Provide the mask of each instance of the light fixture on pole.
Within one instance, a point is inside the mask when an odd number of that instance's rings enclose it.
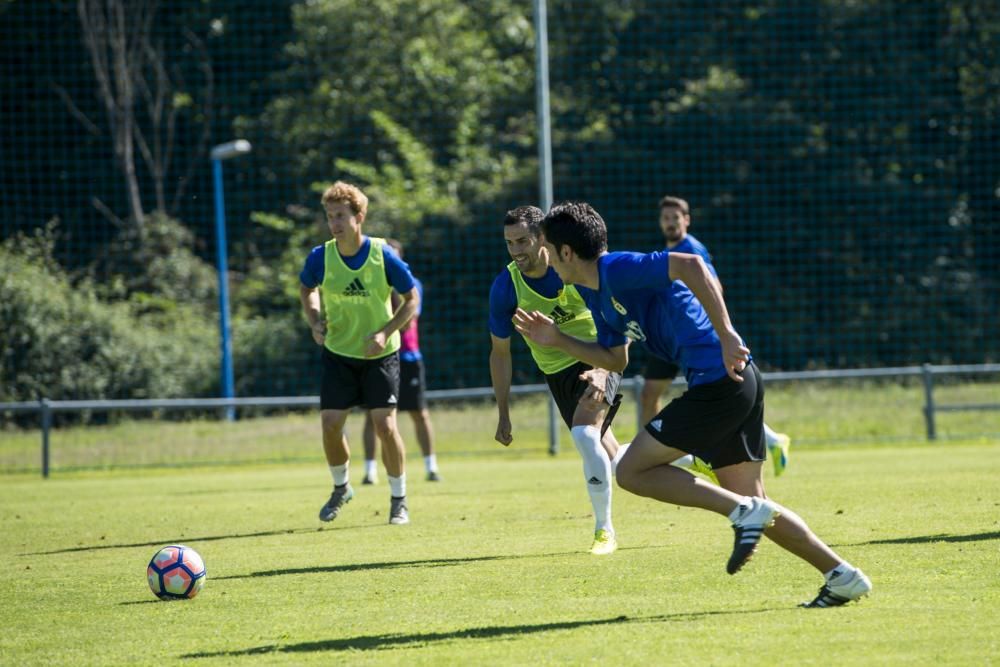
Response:
[[[217,145],[212,148],[210,155],[213,166],[216,230],[217,266],[219,289],[220,329],[220,341],[222,357],[221,374],[222,398],[234,398],[234,378],[232,354],[232,343],[230,327],[230,313],[228,283],[228,260],[222,162],[249,153],[252,149],[250,142],[241,139]],[[234,408],[230,406],[226,408],[226,420],[233,421],[235,414]]]

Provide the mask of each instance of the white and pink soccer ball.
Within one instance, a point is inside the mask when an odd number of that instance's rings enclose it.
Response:
[[[202,558],[195,550],[183,545],[170,545],[162,548],[153,556],[147,568],[147,578],[149,586],[153,593],[162,600],[185,599],[194,598],[204,586],[206,578],[206,569]]]

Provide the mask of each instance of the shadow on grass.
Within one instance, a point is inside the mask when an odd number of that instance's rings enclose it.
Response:
[[[972,542],[981,541],[1000,540],[1000,531],[989,532],[960,535],[937,534],[933,535],[879,539],[856,543],[848,546],[859,546],[883,544],[919,544],[939,542]]]
[[[432,632],[426,633],[369,635],[285,645],[267,645],[232,651],[204,652],[182,655],[181,658],[199,658],[232,657],[277,653],[296,653],[338,651],[370,651],[425,646],[436,643],[456,640],[516,638],[534,634],[587,627],[634,623],[656,623],[686,621],[718,615],[761,613],[775,611],[770,609],[746,610],[730,610],[691,612],[638,617],[618,616],[613,618],[534,624],[480,627],[460,629],[449,632]]]
[[[333,573],[378,570],[386,570],[416,567],[444,567],[461,565],[477,562],[502,561],[535,558],[542,558],[584,555],[591,559],[590,555],[575,551],[571,552],[541,553],[510,555],[477,556],[457,558],[437,558],[403,561],[390,561],[367,563],[351,563],[338,565],[318,566],[261,571],[238,575],[213,577],[213,581],[267,577],[301,574]],[[659,547],[628,547],[629,550],[652,548]]]
[[[313,528],[299,528],[257,532],[253,533],[231,534],[199,537],[193,536],[146,542],[126,544],[101,544],[82,546],[47,551],[19,554],[23,556],[30,556],[53,555],[86,551],[143,547],[157,547],[170,544],[188,544],[233,539],[252,538],[293,534],[302,534],[334,530],[353,530],[371,528],[382,528],[381,524],[377,525],[345,526],[330,527],[326,526],[320,526]]]

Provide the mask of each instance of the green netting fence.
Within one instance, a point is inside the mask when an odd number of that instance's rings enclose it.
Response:
[[[398,237],[426,291],[420,334],[431,389],[488,386],[487,296],[492,279],[507,261],[500,222],[507,208],[539,201],[533,7],[527,0],[333,0],[252,2],[244,0],[5,0],[0,3],[0,239],[0,401],[219,395],[219,341],[211,146],[239,138],[252,142],[253,153],[224,163],[236,390],[243,397],[317,394],[316,350],[299,313],[296,279],[307,250],[325,240],[318,190],[337,178],[359,182],[372,197],[369,232]],[[896,0],[743,2],[553,0],[548,5],[554,196],[591,201],[608,222],[612,249],[651,250],[661,247],[656,204],[664,193],[684,197],[692,206],[692,232],[712,250],[735,323],[767,371],[1000,361],[1000,7],[992,0],[941,2]],[[518,343],[515,382],[538,382],[539,375]],[[628,372],[641,370],[641,353]]]

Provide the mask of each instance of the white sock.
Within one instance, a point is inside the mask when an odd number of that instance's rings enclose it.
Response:
[[[853,577],[857,569],[845,561],[839,564],[828,572],[823,574],[828,584],[837,585],[845,583]]]
[[[592,425],[572,427],[571,434],[575,445],[582,457],[585,482],[595,516],[595,530],[603,529],[613,531],[611,512],[612,489],[610,482],[612,475],[610,459],[601,444],[600,430]]]
[[[751,497],[745,496],[728,516],[729,520],[735,524],[738,519],[740,518],[742,509],[751,507],[753,502]]]
[[[424,457],[425,468],[428,473],[438,471],[436,459],[436,454],[432,454]]]
[[[764,422],[763,426],[765,437],[766,446],[770,449],[772,449],[776,446],[779,439],[778,434],[765,423]]]
[[[348,466],[349,462],[344,464],[335,466],[329,466],[329,467],[333,480],[335,486],[341,486],[348,483],[349,479],[349,471]]]
[[[624,443],[619,445],[619,447],[614,457],[611,461],[611,466],[612,476],[616,476],[617,467],[619,463],[624,455],[627,449],[631,443]]]
[[[377,478],[377,463],[375,459],[366,459],[364,465],[365,472],[365,476],[373,480]]]
[[[394,477],[390,475],[386,475],[389,483],[391,496],[399,498],[401,497],[405,497],[406,493],[406,479],[405,472],[398,477]]]

